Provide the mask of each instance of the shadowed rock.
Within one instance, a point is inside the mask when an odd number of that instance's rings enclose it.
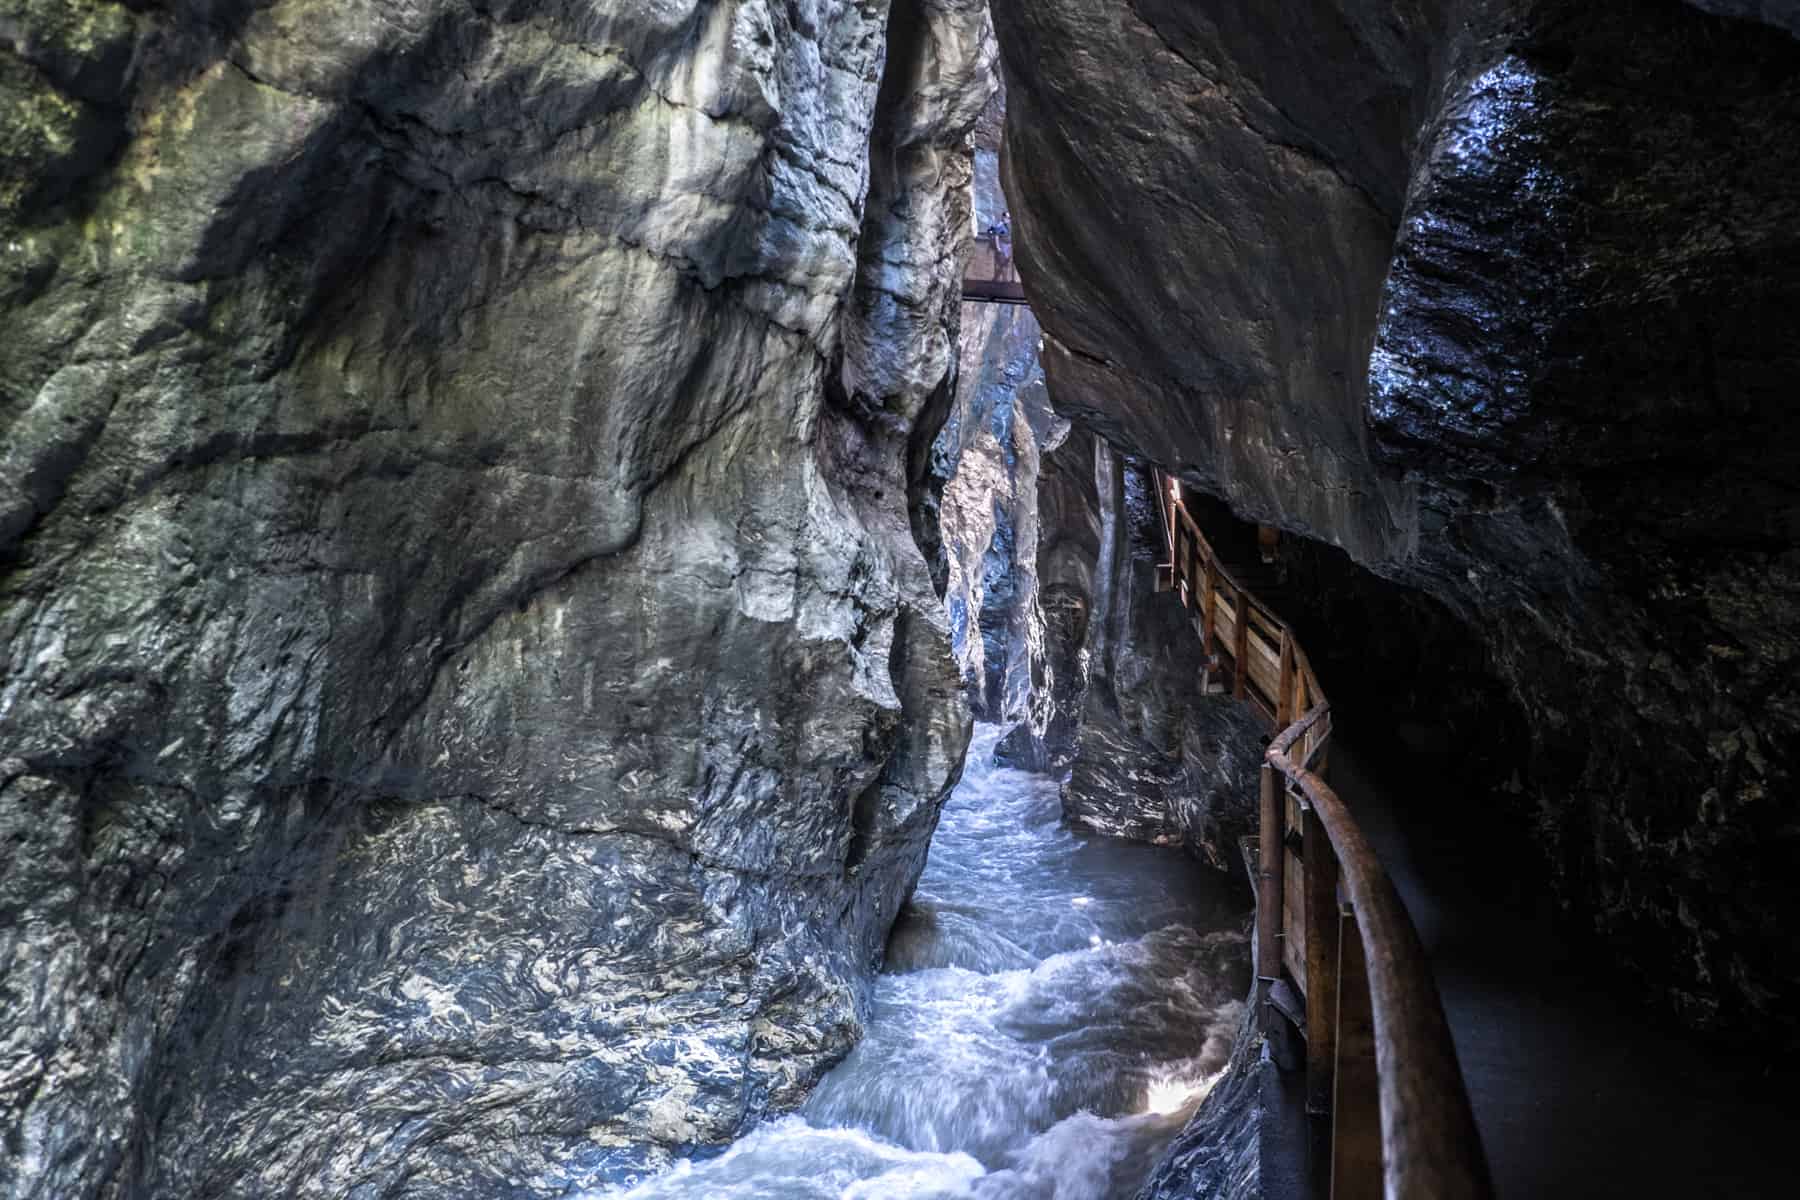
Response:
[[[1771,1034],[1791,1048],[1799,961],[1784,930],[1800,915],[1780,848],[1791,845],[1799,626],[1793,340],[1781,325],[1800,288],[1800,152],[1790,134],[1800,107],[1800,56],[1791,4],[1388,3],[1358,0],[1222,5],[996,0],[1010,97],[1006,161],[1023,275],[1046,334],[1045,372],[1057,410],[1228,502],[1240,516],[1333,543],[1389,582],[1426,591],[1460,620],[1510,688],[1532,731],[1524,792],[1562,898],[1589,918],[1613,956],[1689,1022],[1726,1033]]]

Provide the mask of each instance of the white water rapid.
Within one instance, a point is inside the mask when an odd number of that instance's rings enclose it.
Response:
[[[997,728],[978,726],[963,779],[947,805],[914,899],[895,928],[862,1043],[826,1077],[799,1113],[763,1125],[711,1160],[687,1162],[610,1200],[1128,1200],[1225,1066],[1246,985],[1241,915],[1222,887],[1181,851],[1082,836],[1063,826],[1055,780],[991,764]]]

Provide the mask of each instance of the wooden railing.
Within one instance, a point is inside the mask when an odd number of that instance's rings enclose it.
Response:
[[[1305,655],[1286,625],[1221,563],[1183,503],[1180,483],[1156,474],[1170,559],[1159,570],[1158,586],[1175,589],[1190,610],[1207,657],[1203,689],[1225,684],[1277,730],[1261,771],[1259,836],[1251,840],[1258,878],[1255,956],[1263,1029],[1275,1037],[1287,1021],[1305,1042],[1307,1108],[1330,1119],[1330,1194],[1333,1200],[1492,1200],[1491,1182],[1449,1030],[1422,945],[1391,881],[1344,805],[1324,780],[1331,733],[1331,710]]]
[[[1208,662],[1206,686],[1211,688],[1216,676],[1228,679],[1233,696],[1246,701],[1276,728],[1284,727],[1325,699],[1307,659],[1283,621],[1234,577],[1220,562],[1181,500],[1178,482],[1159,476],[1170,560],[1160,568],[1158,587],[1174,587],[1190,610]]]

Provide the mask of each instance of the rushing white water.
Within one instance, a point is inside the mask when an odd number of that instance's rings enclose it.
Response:
[[[1106,1200],[1129,1197],[1223,1069],[1243,993],[1243,941],[1236,914],[1216,886],[1182,852],[1081,836],[1064,827],[1054,780],[991,765],[998,729],[978,727],[963,780],[946,806],[918,891],[890,941],[887,971],[877,981],[865,1038],[823,1081],[799,1114],[765,1124],[711,1160],[684,1164],[611,1200],[950,1200]]]

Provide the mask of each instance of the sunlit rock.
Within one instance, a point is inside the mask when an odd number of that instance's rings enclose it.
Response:
[[[935,435],[954,345],[972,127],[991,89],[993,47],[984,5],[705,3],[238,2],[171,6],[34,0],[0,18],[0,421],[0,646],[0,1009],[0,1116],[10,1191],[43,1195],[545,1195],[657,1165],[788,1106],[852,1043],[887,928],[913,882],[968,733],[946,622],[919,544],[916,448]]]

